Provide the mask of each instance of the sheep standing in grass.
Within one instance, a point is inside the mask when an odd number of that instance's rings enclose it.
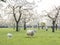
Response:
[[[11,38],[12,36],[11,32],[10,34],[9,32],[7,35],[8,38]]]
[[[36,31],[37,30],[27,30],[27,35],[30,36],[28,37],[33,36]]]

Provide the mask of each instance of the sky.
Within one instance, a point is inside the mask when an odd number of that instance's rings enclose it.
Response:
[[[35,8],[37,10],[38,14],[42,11],[45,10],[49,12],[50,11],[56,7],[54,6],[58,7],[56,6],[60,6],[60,0],[34,0],[37,5],[39,6]],[[33,0],[28,0],[26,1],[32,2]]]

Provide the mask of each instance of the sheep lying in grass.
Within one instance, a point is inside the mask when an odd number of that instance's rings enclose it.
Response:
[[[27,30],[27,33],[28,37],[34,36],[34,33],[37,31],[35,30]]]
[[[8,38],[11,38],[12,36],[11,32],[10,34],[9,32],[7,35]]]

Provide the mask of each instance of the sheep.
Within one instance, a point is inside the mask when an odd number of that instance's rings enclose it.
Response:
[[[11,32],[10,34],[9,32],[7,35],[8,38],[11,38],[12,36]]]
[[[27,34],[30,38],[30,36],[34,36],[34,32],[35,34],[36,30],[27,30]]]

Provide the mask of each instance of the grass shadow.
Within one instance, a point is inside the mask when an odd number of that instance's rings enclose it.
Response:
[[[24,37],[27,38],[37,38],[35,37]]]

